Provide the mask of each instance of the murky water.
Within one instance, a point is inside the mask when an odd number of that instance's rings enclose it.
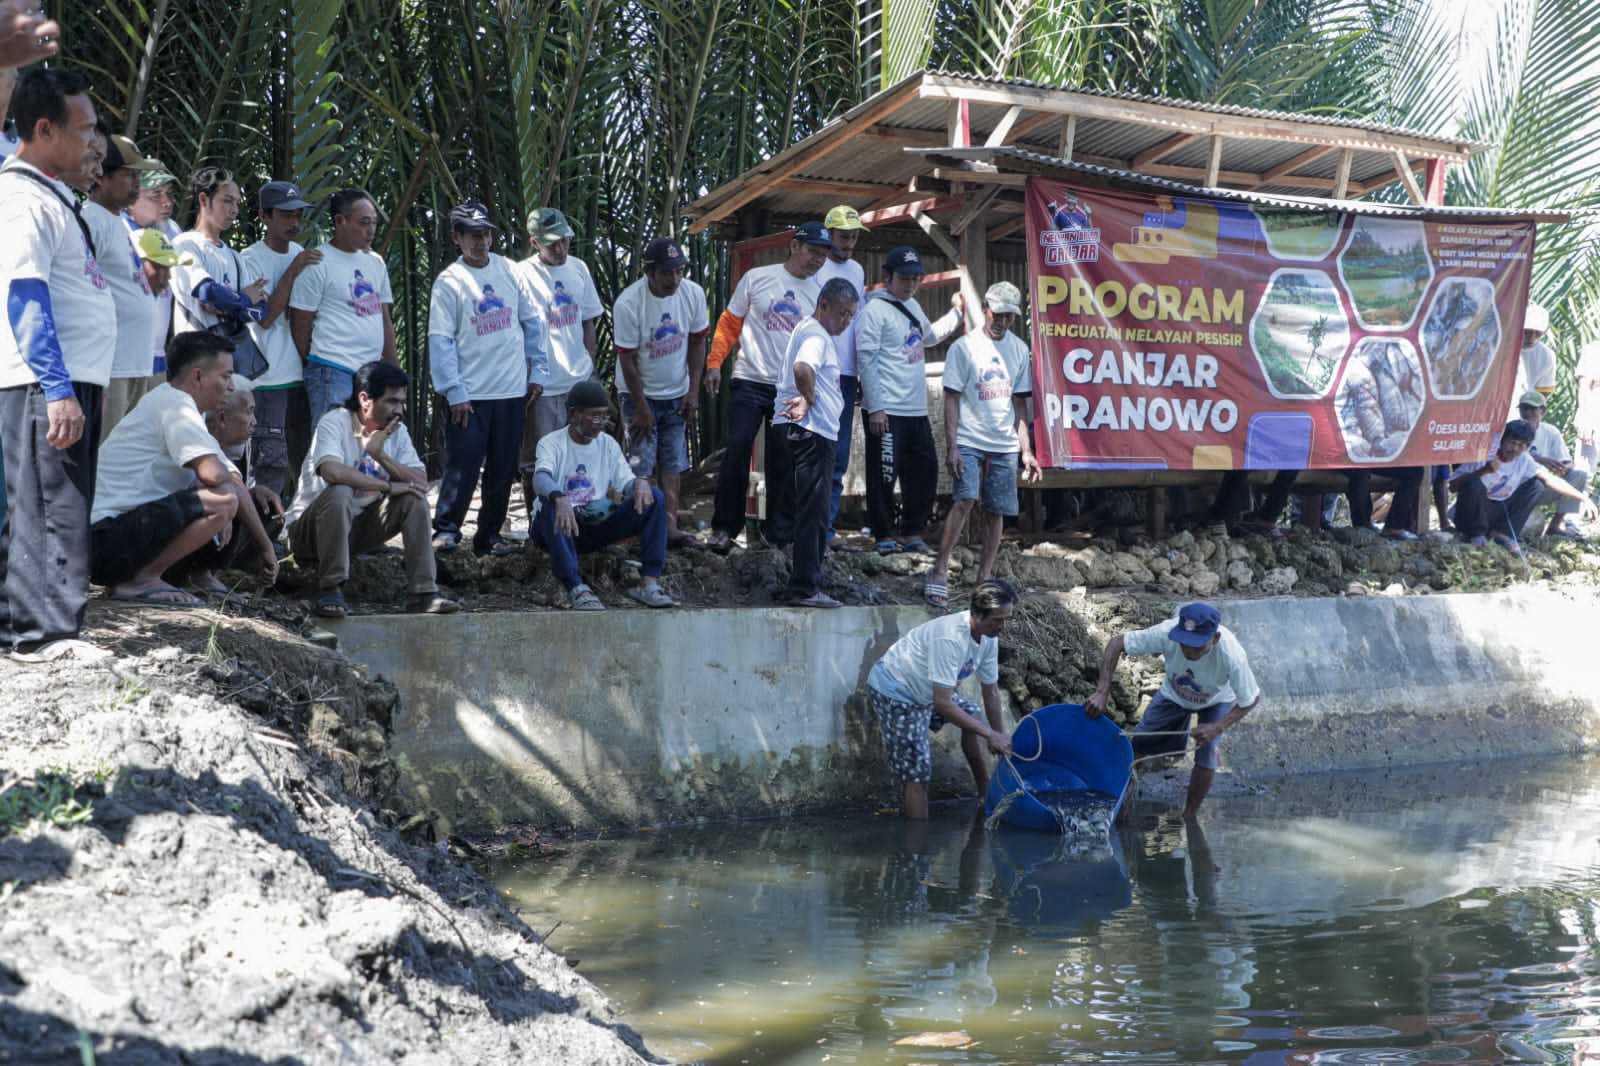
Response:
[[[886,816],[655,833],[579,845],[497,877],[539,928],[562,922],[551,941],[620,1004],[656,1052],[687,1062],[786,1064],[1600,1062],[1600,762],[1451,768],[1409,775],[1305,779],[1262,796],[1211,804],[1199,828],[1142,807],[1111,849],[1061,851],[1050,837],[987,829],[966,810],[943,810],[922,830]]]

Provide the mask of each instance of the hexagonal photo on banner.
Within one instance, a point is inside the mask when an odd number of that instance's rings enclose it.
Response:
[[[1250,325],[1250,343],[1271,393],[1279,399],[1315,399],[1326,395],[1349,344],[1349,324],[1331,276],[1321,270],[1282,268],[1274,272]]]
[[[1350,356],[1334,398],[1336,416],[1349,458],[1358,463],[1391,461],[1402,452],[1425,406],[1426,389],[1421,361],[1413,344],[1406,338],[1367,337],[1358,343]]]
[[[1318,212],[1256,208],[1255,213],[1260,222],[1270,251],[1275,258],[1305,261],[1314,261],[1326,258],[1336,248],[1342,229],[1343,215],[1337,212]]]
[[[1447,278],[1436,290],[1425,316],[1421,334],[1433,394],[1443,399],[1469,399],[1476,396],[1486,378],[1500,344],[1502,330],[1495,301],[1495,291],[1491,282],[1481,278]]]
[[[1425,226],[1417,221],[1359,216],[1355,222],[1350,240],[1338,260],[1340,275],[1350,296],[1357,320],[1364,329],[1381,331],[1406,329],[1412,324],[1435,272],[1427,249]]]

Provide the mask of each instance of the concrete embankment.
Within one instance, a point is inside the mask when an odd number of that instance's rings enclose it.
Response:
[[[482,829],[506,822],[593,828],[848,808],[891,800],[875,729],[858,694],[872,665],[892,641],[930,615],[918,608],[894,607],[811,613],[783,609],[659,612],[475,614],[445,619],[367,616],[339,625],[342,648],[397,684],[403,696],[390,745],[412,799],[460,829]],[[1586,750],[1600,737],[1600,698],[1583,677],[1600,610],[1592,596],[1521,590],[1497,594],[1224,601],[1224,619],[1248,648],[1265,696],[1260,709],[1227,738],[1226,763],[1243,777]],[[968,780],[953,731],[937,736],[935,792],[957,792]],[[1085,675],[1097,668],[1091,659],[1076,665]]]

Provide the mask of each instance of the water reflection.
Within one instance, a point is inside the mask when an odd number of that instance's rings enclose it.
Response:
[[[1590,785],[1594,762],[1297,781],[1268,796],[1215,804],[1203,826],[1145,809],[1103,849],[1065,851],[1055,838],[986,828],[963,810],[914,827],[883,816],[669,832],[570,847],[562,856],[498,872],[498,884],[518,897],[535,924],[563,921],[554,943],[615,999],[657,1052],[682,1060],[724,1063],[1286,1063],[1600,1061],[1600,967],[1593,954],[1600,922],[1600,785]]]

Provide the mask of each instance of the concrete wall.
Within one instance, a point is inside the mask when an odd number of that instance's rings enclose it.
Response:
[[[564,612],[351,618],[337,626],[343,649],[397,683],[403,696],[392,743],[415,798],[464,828],[509,821],[590,828],[758,815],[893,802],[875,732],[856,694],[881,651],[929,614],[916,608],[861,608],[809,613],[794,610],[616,611],[594,616]],[[1600,702],[1590,678],[1600,610],[1550,592],[1513,594],[1341,599],[1271,599],[1223,603],[1223,615],[1248,649],[1264,694],[1261,707],[1225,739],[1225,764],[1243,777],[1588,749],[1600,738]],[[952,729],[938,734],[935,792],[959,790],[971,782]]]

